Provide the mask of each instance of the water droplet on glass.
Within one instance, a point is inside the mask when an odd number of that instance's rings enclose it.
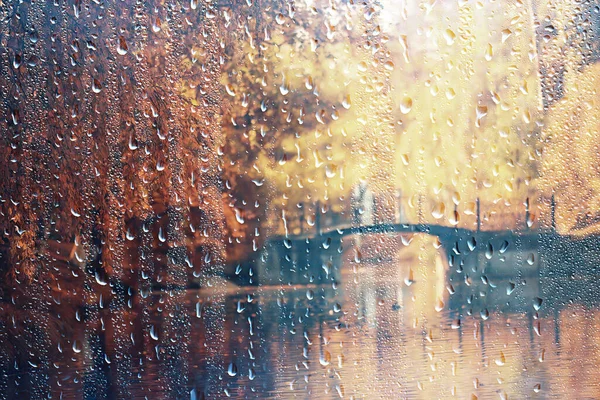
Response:
[[[82,347],[80,342],[78,340],[74,340],[72,345],[72,349],[74,353],[79,353],[82,351]]]
[[[488,260],[492,258],[494,253],[493,245],[490,243],[488,243],[485,253],[485,256]]]
[[[506,361],[506,359],[504,354],[501,350],[499,356],[495,361],[496,365],[501,366],[505,365]]]
[[[232,363],[229,364],[228,369],[227,371],[228,375],[232,377],[237,375],[238,371],[236,364],[232,362]]]
[[[535,255],[532,253],[530,253],[527,257],[527,259],[526,260],[529,265],[533,265],[535,262]]]
[[[435,205],[431,212],[432,216],[436,219],[440,219],[444,217],[445,212],[446,208],[444,203],[443,202],[439,202],[439,203]]]
[[[411,110],[413,106],[413,103],[412,98],[408,97],[404,97],[401,102],[400,105],[400,109],[403,114],[408,114]]]
[[[150,336],[153,340],[158,341],[159,337],[158,338],[158,333],[154,325],[152,325],[150,329]]]
[[[96,79],[93,79],[92,84],[92,91],[95,93],[100,93],[102,89],[101,83]]]
[[[538,297],[537,297],[534,299],[533,306],[535,310],[535,311],[539,311],[542,305],[543,301],[544,300]]]
[[[454,43],[456,36],[456,34],[450,29],[446,29],[446,30],[443,35],[445,40],[446,40],[446,44],[450,46],[451,45]]]
[[[480,312],[480,315],[481,317],[484,321],[489,319],[489,312],[487,308]]]
[[[159,17],[155,18],[152,24],[152,30],[154,33],[158,33],[161,29],[161,22],[159,18],[157,18]]]
[[[234,89],[232,85],[230,84],[226,84],[226,89],[227,93],[231,96],[235,96],[236,94]]]
[[[493,56],[493,48],[491,44],[488,44],[486,48],[485,55],[486,62],[487,61],[491,61]]]
[[[128,50],[128,47],[124,37],[123,36],[119,36],[117,49],[117,53],[120,55],[124,55],[127,54]]]

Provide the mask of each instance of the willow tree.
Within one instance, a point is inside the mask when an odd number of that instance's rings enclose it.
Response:
[[[2,7],[0,84],[3,120],[0,149],[1,203],[3,301],[18,297],[15,308],[27,309],[43,317],[56,314],[47,310],[50,296],[70,296],[70,304],[100,304],[103,293],[109,306],[118,357],[131,360],[126,332],[126,302],[131,293],[148,292],[156,284],[172,291],[187,286],[195,276],[202,286],[223,264],[220,164],[216,151],[220,144],[221,87],[218,83],[221,52],[219,37],[221,18],[214,18],[214,5],[194,1],[164,4],[161,0],[142,3],[133,1],[85,4],[78,2],[19,2]],[[184,353],[186,330],[185,313],[175,313],[173,327],[160,338],[166,349],[173,349],[167,362],[176,362],[176,354]],[[131,370],[125,361],[116,366],[121,384]],[[102,311],[98,309],[86,322],[92,331]],[[182,390],[182,382],[172,382],[171,390]],[[176,308],[177,296],[170,296],[169,307]],[[57,346],[43,345],[37,352]]]

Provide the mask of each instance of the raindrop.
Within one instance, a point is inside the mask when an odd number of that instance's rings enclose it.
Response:
[[[241,301],[238,301],[237,304],[237,306],[236,310],[238,314],[242,313],[245,309],[245,307],[243,306]]]
[[[505,365],[506,361],[506,359],[504,354],[501,350],[499,356],[495,361],[496,365],[501,366]]]
[[[93,79],[92,86],[92,91],[95,93],[100,93],[102,89],[101,83],[96,79]]]
[[[327,366],[330,364],[331,360],[331,355],[329,351],[325,350],[320,354],[320,356],[319,361],[322,366]]]
[[[282,83],[279,88],[280,93],[285,96],[286,95],[289,93],[289,89],[287,85],[286,84],[285,76],[283,76]]]
[[[157,17],[152,24],[152,31],[155,33],[159,32],[161,29],[161,22],[159,18]]]
[[[488,107],[484,105],[478,105],[476,108],[476,126],[479,127],[481,126],[481,120],[487,115],[488,111]]]
[[[158,341],[158,339],[159,339],[157,330],[156,330],[154,325],[152,325],[150,329],[150,336],[153,340]]]
[[[407,277],[405,277],[404,282],[406,286],[410,286],[414,283],[415,283],[414,277],[414,273],[412,269],[410,269]]]
[[[79,353],[82,351],[82,347],[80,342],[78,340],[74,340],[72,345],[72,349],[74,353]]]
[[[16,70],[17,69],[21,66],[22,62],[22,59],[20,54],[15,54],[13,60],[13,66]]]
[[[450,218],[448,220],[451,225],[455,226],[459,224],[460,222],[460,214],[457,212],[459,211],[454,210],[451,214]]]
[[[238,371],[237,367],[235,363],[231,362],[228,367],[228,368],[227,372],[229,376],[233,377],[237,375]]]
[[[507,295],[511,295],[515,289],[516,287],[515,283],[511,282],[510,281],[507,287],[506,292]]]
[[[494,253],[494,251],[493,247],[491,243],[488,243],[488,245],[486,249],[485,256],[488,260],[492,258]]]
[[[437,298],[436,300],[435,311],[437,312],[441,312],[444,308],[445,304],[443,300],[441,298]]]
[[[404,114],[408,114],[411,110],[413,106],[413,102],[411,98],[409,97],[404,97],[401,102],[400,105],[400,109],[403,115]]]
[[[473,251],[476,247],[477,242],[476,241],[474,237],[470,237],[467,241],[467,245],[469,249],[469,251]]]
[[[533,265],[535,262],[535,255],[532,253],[530,253],[527,258],[526,260],[529,265]]]
[[[107,281],[103,279],[100,275],[98,271],[96,271],[95,274],[95,279],[98,284],[102,286],[106,286],[107,285]]]
[[[344,98],[342,102],[342,106],[346,109],[348,109],[350,108],[352,103],[351,104],[351,99],[349,94],[347,94]]]
[[[432,210],[431,215],[436,219],[440,219],[444,217],[445,211],[446,208],[444,203],[443,202],[439,202],[441,203],[436,204]]]
[[[481,317],[484,321],[489,319],[489,312],[487,308],[486,308],[480,312],[480,315]]]
[[[128,47],[124,37],[123,36],[119,36],[117,49],[117,53],[120,55],[126,55],[128,51]]]
[[[459,329],[461,326],[461,320],[459,318],[452,320],[451,327],[453,329]]]
[[[239,224],[244,224],[245,222],[245,221],[242,215],[240,210],[236,208],[234,209],[236,220]]]
[[[227,92],[230,96],[235,96],[236,94],[234,89],[232,85],[228,83],[225,87]]]
[[[488,44],[486,48],[485,55],[486,62],[487,61],[491,61],[493,56],[493,48],[491,44]]]
[[[37,31],[31,31],[29,36],[30,42],[34,44],[38,42],[39,38]]]
[[[451,45],[454,43],[456,36],[456,35],[451,29],[447,29],[444,33],[443,35],[445,40],[446,40],[446,44],[450,46]]]

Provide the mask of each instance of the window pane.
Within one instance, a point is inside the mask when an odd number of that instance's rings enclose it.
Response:
[[[597,283],[600,254],[599,86],[600,82],[600,0],[435,1],[272,0],[8,1],[0,4],[0,398],[11,399],[398,398],[600,398]]]

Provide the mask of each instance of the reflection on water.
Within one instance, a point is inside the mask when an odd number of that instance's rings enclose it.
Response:
[[[450,266],[442,249],[437,250],[433,239],[425,236],[404,237],[394,236],[346,239],[338,283],[323,285],[241,287],[215,281],[219,288],[150,294],[146,297],[129,293],[127,312],[115,320],[108,305],[91,318],[93,305],[78,309],[64,304],[53,318],[56,331],[43,341],[33,330],[4,341],[1,384],[4,398],[39,398],[40,393],[52,393],[52,398],[138,398],[142,399],[226,397],[243,398],[447,398],[453,396],[460,398],[600,398],[600,344],[594,339],[600,327],[598,278],[540,273],[555,261],[546,260],[542,251],[507,250],[491,255],[483,251]],[[522,266],[504,275],[497,271]],[[40,361],[44,353],[50,361],[46,364]],[[562,259],[558,262],[573,263],[577,260]],[[17,315],[14,328],[21,324]]]

